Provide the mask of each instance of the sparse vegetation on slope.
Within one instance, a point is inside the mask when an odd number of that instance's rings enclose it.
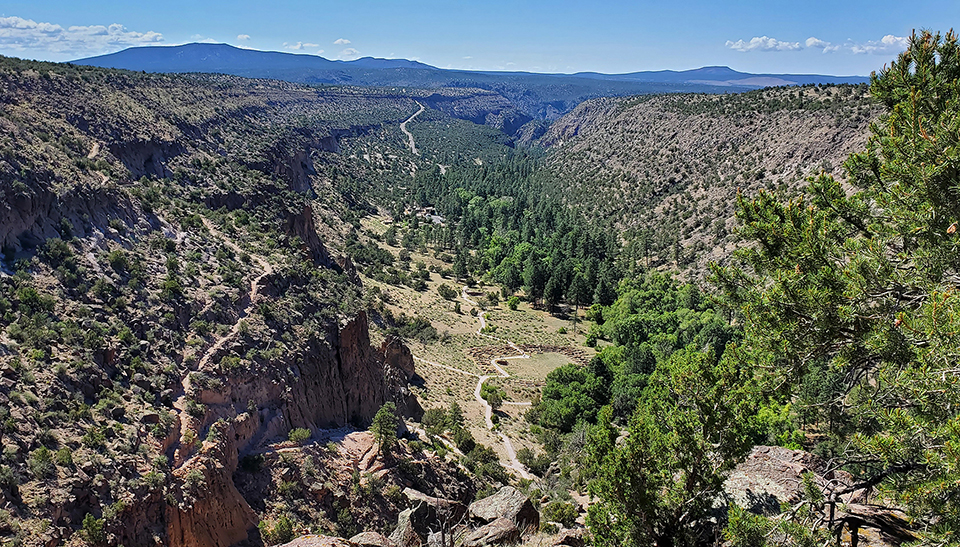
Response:
[[[278,438],[306,448],[317,429],[351,422],[364,427],[386,400],[395,401],[403,414],[416,415],[415,402],[403,395],[410,373],[369,344],[363,297],[349,261],[338,255],[355,214],[368,204],[352,202],[351,186],[329,175],[340,161],[338,140],[394,126],[417,108],[415,98],[369,90],[317,88],[216,76],[169,77],[3,59],[1,74],[0,124],[5,128],[0,139],[0,234],[5,252],[0,283],[3,420],[2,500],[6,508],[3,538],[29,545],[80,540],[96,543],[138,545],[158,536],[171,545],[231,543],[242,540],[262,521],[266,540],[354,518],[337,505],[320,505],[308,511],[288,511],[268,500],[294,495],[303,485],[282,481],[261,490],[238,491],[231,476],[239,455],[269,454]],[[201,516],[219,510],[218,520]],[[443,465],[427,458],[424,467]]]
[[[558,195],[571,207],[590,219],[610,219],[611,228],[623,233],[629,260],[646,266],[674,269],[691,267],[702,278],[710,261],[723,261],[736,245],[734,214],[737,192],[751,195],[761,189],[783,195],[798,188],[809,174],[834,173],[849,153],[862,146],[867,125],[880,114],[863,85],[774,88],[729,95],[671,95],[589,100],[553,124],[540,143],[551,148],[546,160],[556,175]]]

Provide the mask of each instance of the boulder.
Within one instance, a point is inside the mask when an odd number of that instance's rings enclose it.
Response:
[[[843,471],[828,471],[827,466],[819,457],[808,452],[773,446],[756,446],[746,459],[733,470],[724,484],[726,495],[735,503],[754,513],[769,515],[779,514],[781,503],[793,503],[799,501],[802,497],[803,476],[808,472],[812,473],[818,485],[823,486],[830,482],[842,488],[853,483],[851,475]],[[842,501],[846,503],[857,501],[850,496],[846,496]]]
[[[505,518],[509,520],[521,529],[531,528],[535,530],[539,529],[540,519],[539,513],[527,497],[511,486],[504,486],[498,493],[473,503],[469,507],[470,517],[483,523],[490,523],[500,518]]]
[[[417,503],[412,507],[401,512],[398,517],[398,524],[394,531],[388,538],[399,547],[418,547],[424,544],[430,531],[429,529],[431,508],[426,503]]]
[[[363,532],[352,537],[349,541],[359,547],[396,547],[396,544],[388,538],[376,532]]]
[[[733,470],[724,485],[725,497],[752,512],[759,514],[774,515],[779,514],[781,503],[796,503],[803,498],[802,487],[804,474],[811,473],[816,485],[826,490],[844,490],[854,484],[854,478],[846,471],[832,469],[818,456],[805,451],[769,446],[756,446],[744,462]],[[861,489],[846,493],[840,497],[834,520],[834,526],[848,542],[852,536],[858,536],[860,543],[868,545],[898,545],[916,540],[906,514],[894,509],[864,504],[867,490]]]
[[[442,520],[448,523],[452,523],[459,522],[467,512],[467,508],[460,502],[437,497],[426,494],[410,488],[405,488],[403,491],[404,496],[409,500],[411,506],[421,503],[425,504],[431,509],[429,517],[428,515],[429,520]]]
[[[487,545],[498,545],[508,543],[512,544],[520,541],[521,537],[521,533],[514,522],[510,519],[501,517],[475,530],[465,537],[463,543],[463,547],[479,547]]]
[[[306,535],[298,538],[288,543],[284,544],[279,547],[358,547],[353,542],[337,537],[317,535]]]

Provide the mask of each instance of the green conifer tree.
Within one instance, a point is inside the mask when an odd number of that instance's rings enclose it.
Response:
[[[960,234],[956,233],[960,215],[960,54],[953,31],[942,37],[926,31],[912,36],[908,47],[891,66],[872,76],[871,93],[887,110],[873,126],[865,151],[851,155],[844,168],[858,191],[851,195],[831,176],[816,177],[800,197],[782,204],[768,194],[738,201],[743,235],[754,244],[738,254],[738,266],[716,270],[716,279],[729,301],[738,308],[748,347],[769,371],[768,387],[791,397],[813,371],[829,370],[838,381],[839,413],[831,418],[833,439],[821,449],[855,475],[853,487],[824,488],[823,520],[829,523],[829,512],[843,493],[867,492],[875,505],[906,509],[921,524],[915,534],[930,544],[956,544],[960,520],[960,343]],[[844,516],[853,531],[857,516]]]

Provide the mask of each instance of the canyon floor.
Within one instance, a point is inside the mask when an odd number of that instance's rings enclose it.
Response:
[[[417,394],[423,408],[449,408],[455,401],[462,408],[470,431],[480,443],[494,448],[505,468],[526,479],[532,478],[516,461],[515,452],[523,448],[536,449],[540,446],[523,417],[531,401],[538,396],[550,371],[570,362],[586,363],[596,352],[585,345],[584,310],[565,309],[555,314],[522,301],[513,311],[504,300],[493,306],[486,300],[479,302],[489,292],[499,293],[499,287],[479,284],[464,288],[454,279],[446,279],[432,271],[425,291],[417,291],[405,286],[390,285],[362,276],[364,287],[377,287],[391,313],[421,316],[429,320],[440,336],[440,340],[426,343],[415,340],[407,340],[416,360],[417,372],[424,381]],[[478,397],[480,377],[484,382],[502,388],[506,394],[502,406],[495,411],[499,423],[491,424],[487,418],[489,406]],[[428,268],[450,266],[432,255],[410,251],[410,263],[424,262]],[[375,217],[363,220],[363,228],[379,235],[386,230],[385,218]],[[458,290],[457,299],[446,300],[436,290],[443,283]],[[378,242],[381,247],[398,257],[402,248]],[[375,343],[379,333],[372,328],[371,335]],[[580,321],[572,320],[576,312]]]

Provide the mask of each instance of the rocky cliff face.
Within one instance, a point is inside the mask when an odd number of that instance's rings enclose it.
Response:
[[[406,385],[415,374],[411,353],[399,339],[391,338],[378,350],[370,345],[366,313],[362,312],[340,326],[310,340],[298,357],[285,359],[281,366],[248,371],[241,374],[222,374],[215,367],[203,371],[207,387],[191,386],[188,393],[207,408],[203,418],[197,421],[185,416],[186,426],[209,439],[196,452],[181,445],[174,460],[182,463],[174,471],[178,492],[178,504],[166,510],[167,534],[171,545],[198,547],[226,547],[247,539],[257,520],[247,500],[242,497],[233,481],[239,455],[258,453],[271,443],[283,440],[292,429],[305,428],[316,434],[322,429],[339,427],[349,423],[367,424],[387,399],[397,401],[401,413],[419,415],[423,412]],[[235,352],[242,349],[234,345],[224,351]]]
[[[294,372],[299,379],[286,399],[287,421],[291,427],[307,427],[313,429],[320,427],[338,426],[351,422],[362,424],[368,422],[387,399],[387,387],[383,362],[378,357],[376,350],[370,345],[366,313],[362,313],[340,328],[337,342],[325,348],[317,347],[296,364]]]
[[[378,353],[384,365],[384,373],[385,383],[389,397],[397,406],[398,411],[404,416],[419,420],[424,412],[417,399],[411,392],[408,385],[423,382],[416,373],[412,353],[399,337],[389,336],[383,341]]]
[[[288,235],[298,237],[302,242],[304,252],[308,254],[315,264],[337,269],[341,267],[332,261],[326,248],[320,240],[317,231],[313,216],[314,212],[310,205],[306,205],[297,213],[290,213],[287,217],[284,229]]]
[[[520,111],[507,99],[496,92],[477,89],[465,89],[459,93],[449,90],[445,90],[441,93],[435,92],[423,98],[422,103],[426,106],[445,113],[453,117],[496,128],[510,136],[515,136],[521,127],[532,120],[530,116]]]
[[[91,237],[96,239],[111,237],[110,220],[120,220],[125,230],[141,234],[162,228],[156,216],[146,213],[123,192],[113,186],[91,183],[74,186],[60,194],[45,185],[22,186],[18,189],[0,184],[0,240],[0,246],[16,251],[26,247],[35,247],[50,238]]]
[[[225,424],[220,424],[212,442],[205,442],[199,454],[173,473],[180,488],[175,490],[175,503],[165,502],[166,538],[170,547],[230,546],[246,540],[256,528],[257,518],[247,502],[240,494],[232,480],[238,464],[236,445],[231,438],[234,428]]]
[[[186,152],[184,145],[171,138],[165,139],[156,138],[149,140],[119,141],[113,142],[110,146],[110,151],[126,168],[133,178],[139,178],[144,176],[161,178],[173,176],[168,166],[170,159]]]

